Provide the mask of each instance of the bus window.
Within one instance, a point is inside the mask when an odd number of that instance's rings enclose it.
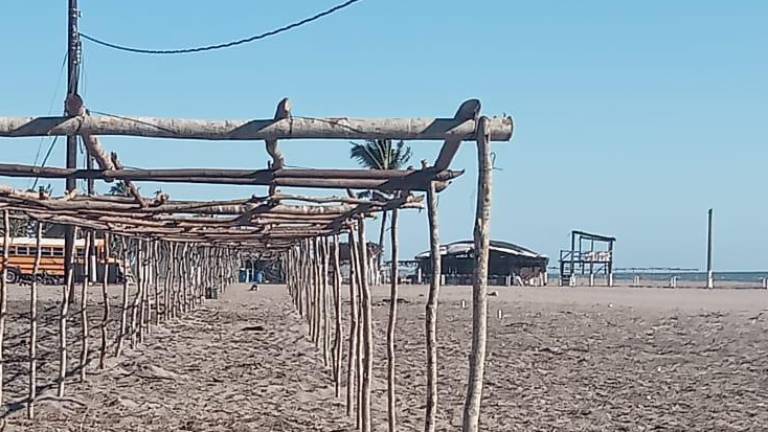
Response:
[[[43,247],[41,252],[41,256],[52,256],[53,252],[51,248],[45,247]]]
[[[15,255],[29,255],[29,248],[27,247],[18,247],[17,246]]]
[[[64,249],[60,248],[55,248],[51,251],[53,252],[53,256],[63,257],[64,255]]]

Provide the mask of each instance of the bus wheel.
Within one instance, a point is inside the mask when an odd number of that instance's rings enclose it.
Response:
[[[19,273],[13,269],[9,269],[7,272],[6,282],[12,284],[16,283],[19,281],[20,277]]]

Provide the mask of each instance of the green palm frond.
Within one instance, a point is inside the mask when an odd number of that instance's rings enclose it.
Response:
[[[379,170],[400,169],[410,160],[411,154],[411,149],[401,140],[394,147],[391,140],[385,139],[383,140],[367,140],[363,143],[353,143],[350,152],[350,157],[355,160],[362,166],[371,169]]]
[[[130,194],[127,184],[123,181],[119,181],[112,185],[108,193],[109,195],[116,196],[129,196]]]

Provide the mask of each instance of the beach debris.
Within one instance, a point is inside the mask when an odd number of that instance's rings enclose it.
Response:
[[[498,292],[499,291],[492,291],[488,292],[487,296],[492,297],[497,297],[499,295]]]

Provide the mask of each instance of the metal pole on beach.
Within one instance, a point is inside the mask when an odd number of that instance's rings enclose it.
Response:
[[[712,229],[713,209],[710,208],[708,211],[708,226],[707,249],[707,288],[713,288],[714,284],[712,266]]]

